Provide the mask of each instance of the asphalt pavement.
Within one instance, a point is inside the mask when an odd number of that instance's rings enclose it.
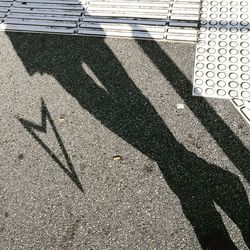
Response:
[[[0,249],[113,249],[144,249],[191,250],[202,249],[209,237],[220,234],[229,239],[241,250],[250,248],[250,209],[249,205],[250,191],[250,129],[228,100],[196,98],[191,96],[193,70],[195,55],[195,43],[160,43],[150,41],[13,33],[0,33],[0,238]]]

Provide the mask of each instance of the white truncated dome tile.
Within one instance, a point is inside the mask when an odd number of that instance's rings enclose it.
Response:
[[[236,98],[250,100],[250,52],[249,48],[250,38],[250,3],[246,0],[202,0],[200,19],[200,25],[196,50],[193,90],[193,95],[197,96],[201,96],[228,99]]]

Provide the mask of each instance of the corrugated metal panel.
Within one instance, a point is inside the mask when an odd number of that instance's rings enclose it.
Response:
[[[196,41],[197,22],[199,14],[199,0],[184,1],[174,0],[87,0],[29,0],[25,1],[21,0],[0,0],[0,21],[1,23],[0,30],[51,33],[56,33],[81,35],[102,36],[127,37],[149,39],[168,40]]]

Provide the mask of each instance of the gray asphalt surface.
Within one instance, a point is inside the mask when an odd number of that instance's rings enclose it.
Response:
[[[249,236],[250,217],[249,202],[250,193],[249,128],[232,106],[229,101],[191,97],[191,84],[194,60],[195,44],[173,43],[160,43],[129,40],[67,37],[50,35],[8,34],[1,33],[0,38],[0,172],[0,249],[126,249],[200,249],[204,238],[223,228],[223,224],[231,238],[239,249],[248,249],[240,231]],[[182,103],[185,108],[179,108]]]

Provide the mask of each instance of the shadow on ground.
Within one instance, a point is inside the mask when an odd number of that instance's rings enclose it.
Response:
[[[32,136],[43,148],[58,165],[64,172],[67,176],[69,176],[79,189],[83,192],[83,188],[82,185],[79,180],[69,155],[65,147],[58,131],[51,116],[47,107],[43,99],[41,101],[41,125],[38,125],[26,120],[22,118],[18,118],[18,119],[24,127]],[[66,161],[66,167],[53,152],[39,136],[36,132],[37,131],[45,133],[47,132],[47,121],[49,122],[51,126],[60,148]]]
[[[226,238],[231,239],[220,216],[215,207],[215,203],[231,218],[241,231],[246,243],[250,249],[250,209],[247,195],[242,184],[237,176],[205,161],[189,151],[177,141],[155,109],[149,101],[136,86],[113,53],[102,39],[23,34],[8,34],[8,35],[17,53],[30,75],[37,72],[52,75],[64,89],[78,101],[82,108],[86,110],[113,132],[118,135],[134,147],[157,163],[164,176],[167,183],[180,200],[185,215],[192,225],[199,241],[203,249],[208,238],[214,235],[222,235]],[[191,84],[156,42],[136,41],[184,100],[209,133],[213,136],[229,158],[242,173],[250,182],[248,166],[250,153],[205,100],[191,97]],[[105,88],[100,87],[82,67],[83,63],[89,67]]]

